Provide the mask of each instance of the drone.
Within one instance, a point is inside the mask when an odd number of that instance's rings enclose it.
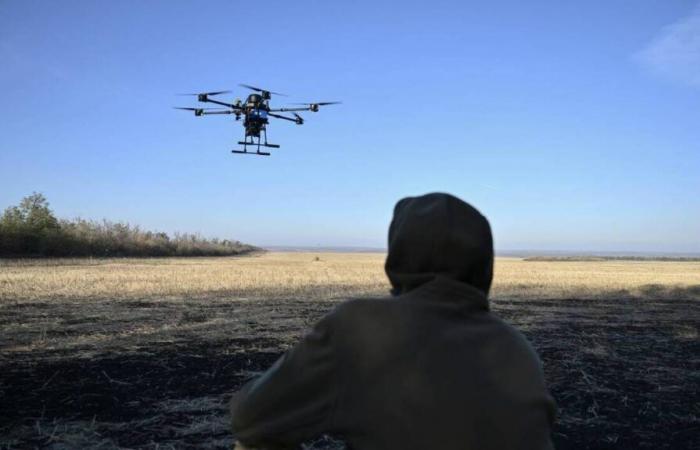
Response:
[[[321,106],[337,104],[342,103],[335,101],[330,102],[298,103],[293,104],[305,106],[285,108],[270,108],[269,102],[273,94],[280,96],[286,95],[244,84],[239,85],[255,92],[249,95],[244,103],[239,99],[232,103],[227,103],[211,97],[229,93],[232,91],[220,91],[189,94],[181,94],[196,96],[199,102],[210,103],[226,107],[224,108],[207,108],[175,107],[175,109],[193,111],[195,116],[227,114],[234,114],[236,122],[242,119],[245,130],[244,140],[237,142],[243,149],[234,149],[231,153],[270,156],[269,152],[261,151],[261,147],[270,148],[277,148],[281,146],[267,142],[267,127],[270,117],[290,121],[300,125],[304,124],[304,120],[297,112],[306,111],[317,112]],[[292,113],[292,117],[276,113]]]

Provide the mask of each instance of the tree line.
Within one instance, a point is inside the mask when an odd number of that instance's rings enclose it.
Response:
[[[82,219],[66,220],[56,218],[45,196],[40,193],[34,193],[22,199],[19,205],[8,207],[0,217],[0,257],[128,257],[191,256],[229,256],[246,254],[261,249],[233,240],[207,239],[195,234],[176,234],[172,237],[162,232],[145,231],[136,226],[120,222],[86,220]]]

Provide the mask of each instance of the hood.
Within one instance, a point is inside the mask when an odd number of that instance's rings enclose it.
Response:
[[[469,204],[451,195],[442,193],[432,193],[417,197],[408,197],[401,200],[396,204],[389,232],[388,252],[385,269],[393,288],[392,293],[396,295],[404,293],[434,279],[438,276],[446,277],[472,286],[487,295],[491,284],[493,271],[493,245],[491,231],[487,219]]]

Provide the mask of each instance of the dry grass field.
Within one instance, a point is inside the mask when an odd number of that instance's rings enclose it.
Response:
[[[305,329],[337,303],[356,296],[382,296],[388,293],[382,254],[269,253],[237,258],[0,260],[0,448],[138,448],[231,447],[225,401],[242,383],[269,365],[296,341]],[[560,408],[554,439],[558,448],[700,448],[700,348],[698,334],[700,319],[700,262],[604,261],[570,262],[525,261],[514,258],[498,258],[492,297],[493,310],[525,333],[541,355],[550,388]],[[343,447],[328,439],[308,444],[307,448]]]

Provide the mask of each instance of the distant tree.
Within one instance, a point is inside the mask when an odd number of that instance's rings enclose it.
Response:
[[[50,208],[47,199],[40,193],[35,192],[22,199],[19,205],[8,207],[0,218],[0,254],[29,255],[49,255],[61,253],[62,238],[59,223]]]
[[[23,198],[18,206],[12,206],[7,208],[0,219],[0,226],[16,230],[34,231],[35,232],[59,228],[59,223],[50,208],[46,197],[40,193],[35,192],[30,195]]]
[[[18,229],[23,225],[24,221],[23,214],[18,206],[11,206],[6,209],[3,214],[0,218],[0,228],[6,231]]]

